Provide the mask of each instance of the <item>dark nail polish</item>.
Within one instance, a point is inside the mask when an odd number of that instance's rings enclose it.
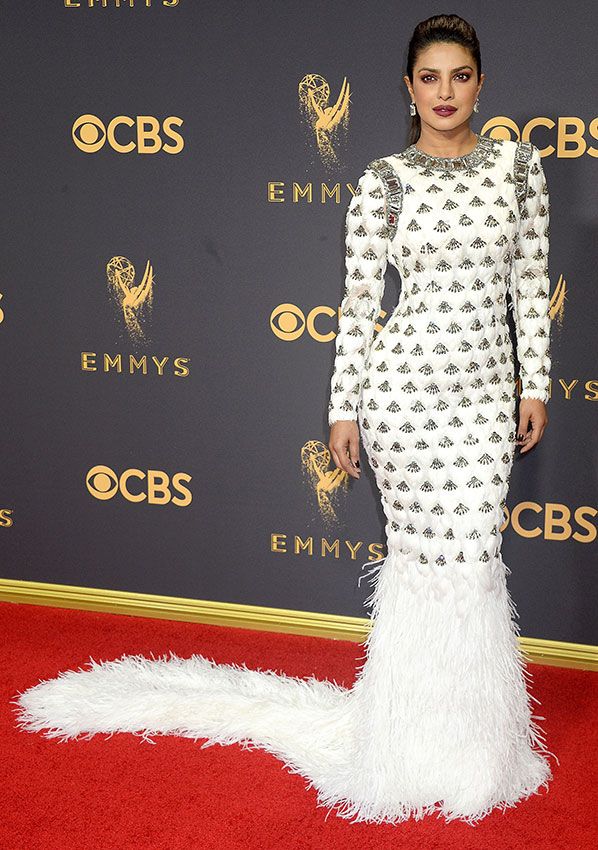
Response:
[[[356,461],[355,464],[357,468],[360,468],[360,462],[358,461]]]

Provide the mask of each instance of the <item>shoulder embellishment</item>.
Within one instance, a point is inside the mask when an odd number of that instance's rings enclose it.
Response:
[[[403,188],[399,177],[392,166],[384,158],[378,158],[369,163],[365,168],[372,171],[378,175],[384,184],[386,201],[385,205],[386,225],[389,238],[392,241],[397,231],[399,216],[402,208],[403,194]]]
[[[522,213],[527,193],[529,163],[530,163],[532,152],[532,147],[530,142],[517,141],[514,159],[514,167],[515,189],[520,215]]]

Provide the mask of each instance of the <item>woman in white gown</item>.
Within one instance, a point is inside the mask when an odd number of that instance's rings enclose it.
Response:
[[[481,87],[479,53],[474,31],[457,16],[441,16],[419,24],[411,41],[406,82],[421,117],[422,136],[399,153],[377,158],[365,168],[346,213],[346,286],[341,308],[329,407],[330,445],[337,465],[358,478],[358,424],[387,518],[388,555],[372,567],[371,630],[364,644],[365,660],[351,689],[327,680],[303,679],[233,664],[217,664],[204,656],[152,658],[126,655],[44,681],[17,696],[19,727],[64,739],[98,733],[174,734],[206,739],[202,746],[237,743],[270,751],[317,790],[317,803],[355,821],[395,823],[435,812],[474,824],[496,807],[503,809],[547,786],[552,776],[541,729],[532,714],[527,669],[517,640],[516,611],[506,587],[507,569],[501,557],[501,525],[516,442],[514,354],[507,323],[507,291],[512,298],[522,388],[518,444],[535,445],[545,428],[549,383],[548,195],[539,150],[530,143],[486,138],[471,132],[468,121]],[[374,339],[388,261],[400,271],[403,291],[395,310]],[[426,144],[452,148],[459,155],[441,156],[425,151]],[[457,109],[447,119],[432,110],[441,103]],[[466,65],[470,71],[454,75],[453,68]],[[421,68],[442,69],[427,76]]]

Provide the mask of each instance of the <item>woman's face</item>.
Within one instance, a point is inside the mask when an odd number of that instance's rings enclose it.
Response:
[[[484,74],[478,79],[474,61],[470,53],[462,46],[452,43],[437,43],[419,52],[413,70],[413,87],[407,75],[404,79],[412,99],[415,103],[422,123],[428,125],[435,130],[444,130],[455,129],[470,119],[475,101],[483,84]],[[447,107],[445,113],[437,108]]]

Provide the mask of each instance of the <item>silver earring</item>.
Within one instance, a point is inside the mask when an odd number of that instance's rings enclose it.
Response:
[[[473,108],[474,111],[477,112],[479,111],[479,98],[476,98]]]
[[[415,116],[416,114],[416,106],[414,101],[411,101],[410,106],[409,104],[410,114],[411,116]]]

